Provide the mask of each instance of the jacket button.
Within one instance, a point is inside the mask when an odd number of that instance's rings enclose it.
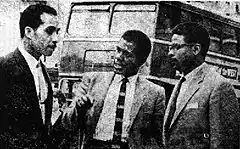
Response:
[[[205,133],[203,134],[204,138],[208,139],[210,136],[208,133]]]

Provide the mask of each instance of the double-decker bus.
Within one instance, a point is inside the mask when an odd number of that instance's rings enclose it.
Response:
[[[207,63],[215,67],[217,71],[230,80],[235,85],[237,96],[240,97],[239,88],[240,74],[239,76],[240,66],[240,52],[239,48],[240,40],[240,23],[234,21],[202,9],[190,5],[182,2],[172,1],[173,2],[161,1],[115,1],[87,1],[75,2],[71,4],[66,30],[63,41],[63,45],[61,48],[61,54],[59,69],[59,87],[63,92],[68,93],[70,99],[73,91],[75,82],[81,81],[81,77],[84,72],[95,71],[112,71],[115,46],[121,36],[126,30],[133,29],[141,30],[150,37],[152,44],[152,48],[151,53],[147,61],[141,69],[140,72],[144,74],[152,81],[165,87],[167,98],[168,99],[174,85],[179,77],[179,73],[171,68],[167,56],[171,30],[178,23],[190,21],[196,22],[206,27],[210,34],[211,41],[209,51],[206,58]]]

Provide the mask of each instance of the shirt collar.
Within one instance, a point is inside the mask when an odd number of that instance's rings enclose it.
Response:
[[[31,69],[37,68],[35,67],[37,66],[39,62],[30,54],[25,50],[22,42],[21,41],[18,47],[19,50],[25,59],[27,63],[30,68]]]
[[[128,77],[129,83],[135,83],[137,79],[139,74],[138,74]],[[115,74],[114,81],[119,82],[119,83],[123,81],[121,80],[125,77],[124,76],[117,74]]]

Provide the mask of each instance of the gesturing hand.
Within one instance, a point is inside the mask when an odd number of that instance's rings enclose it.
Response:
[[[93,105],[93,101],[94,102],[92,97],[88,94],[89,80],[83,80],[79,85],[77,89],[77,92],[74,99],[75,100],[77,105],[79,106],[77,107],[83,108],[87,108],[87,109],[91,107]]]

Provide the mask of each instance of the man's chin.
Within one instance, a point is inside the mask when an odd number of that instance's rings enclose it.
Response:
[[[117,74],[122,74],[122,72],[117,70],[115,70],[113,71]]]
[[[44,54],[44,56],[48,56],[46,57],[52,56],[52,53],[46,53],[48,54]]]
[[[114,68],[114,72],[117,74],[121,74],[119,75],[123,74],[123,73],[122,69],[118,69]]]
[[[52,55],[54,51],[54,49],[48,49],[48,51],[46,51],[44,55],[47,56],[52,56]]]
[[[177,64],[175,62],[171,62],[170,65],[171,68],[176,69],[178,68]]]

